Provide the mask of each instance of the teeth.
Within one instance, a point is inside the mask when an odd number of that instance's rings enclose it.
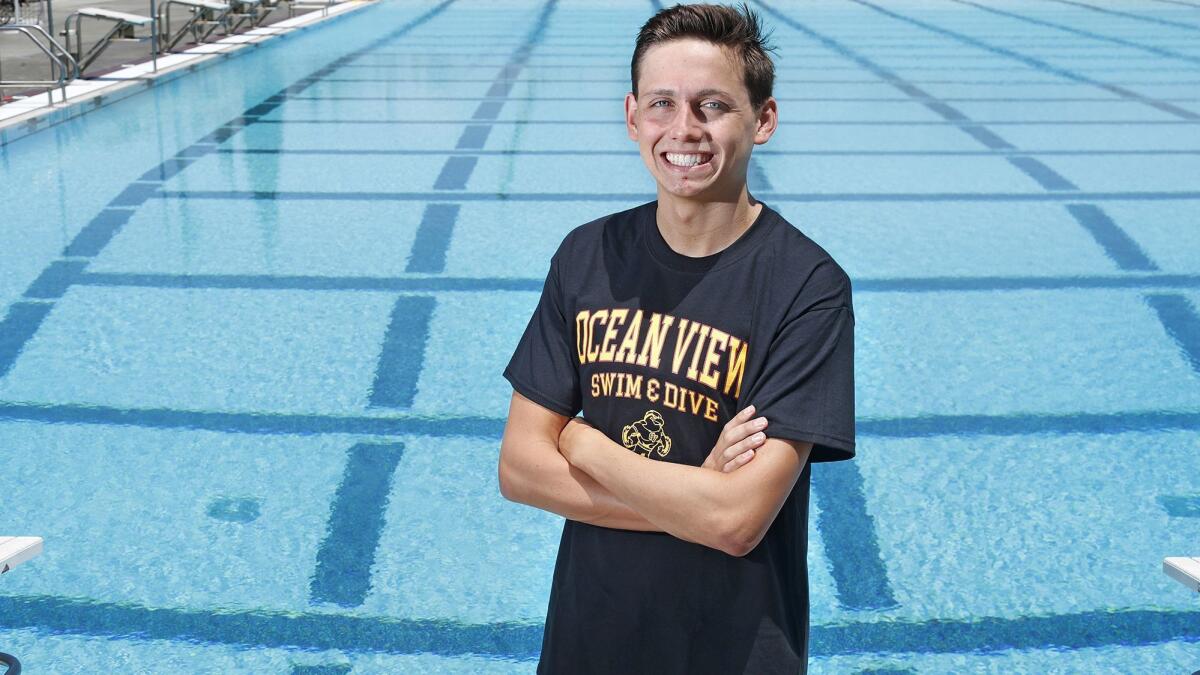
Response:
[[[708,156],[699,154],[681,153],[666,153],[666,159],[673,165],[685,167],[697,166],[704,161],[707,161]]]

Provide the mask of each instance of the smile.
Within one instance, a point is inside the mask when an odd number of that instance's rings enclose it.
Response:
[[[689,168],[698,166],[708,163],[714,156],[710,153],[678,153],[668,152],[663,154],[664,157],[668,163],[674,166],[684,168]]]

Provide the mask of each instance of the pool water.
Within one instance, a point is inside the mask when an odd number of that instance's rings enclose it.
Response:
[[[45,553],[0,580],[0,650],[19,655],[28,672],[533,673],[562,519],[501,498],[495,471],[510,387],[500,374],[535,305],[551,255],[566,232],[585,221],[653,199],[654,187],[621,123],[633,38],[656,2],[382,2],[0,147],[0,534],[44,536]],[[782,129],[753,155],[750,189],[828,250],[851,276],[855,288],[858,458],[814,467],[810,533],[811,673],[1184,673],[1200,669],[1200,600],[1160,571],[1163,556],[1200,555],[1200,27],[1200,6],[1188,0],[783,3],[755,3],[775,34]]]

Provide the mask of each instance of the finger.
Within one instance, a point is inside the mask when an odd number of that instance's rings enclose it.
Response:
[[[730,436],[734,439],[739,440],[749,436],[754,433],[763,431],[769,423],[765,417],[759,417],[746,422],[731,431]]]
[[[759,432],[749,436],[727,448],[722,454],[725,461],[730,461],[746,451],[750,449],[755,448],[762,444],[766,439],[765,434]]]
[[[752,435],[732,444],[722,452],[722,457],[723,461],[727,462],[732,460],[747,450],[755,446],[755,440]]]
[[[755,455],[755,451],[751,449],[742,453],[722,467],[725,472],[730,472],[742,466],[751,460]]]
[[[754,422],[741,419],[741,412],[739,415],[734,417],[724,426],[719,438],[726,446],[731,445],[745,438],[748,434],[753,432],[746,425],[753,425]]]

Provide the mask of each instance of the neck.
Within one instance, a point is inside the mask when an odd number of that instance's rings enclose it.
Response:
[[[690,257],[703,257],[720,252],[737,240],[751,225],[761,212],[762,204],[750,196],[744,185],[735,198],[727,201],[701,201],[682,198],[666,193],[660,189],[656,217],[659,230],[667,244],[677,253]]]

